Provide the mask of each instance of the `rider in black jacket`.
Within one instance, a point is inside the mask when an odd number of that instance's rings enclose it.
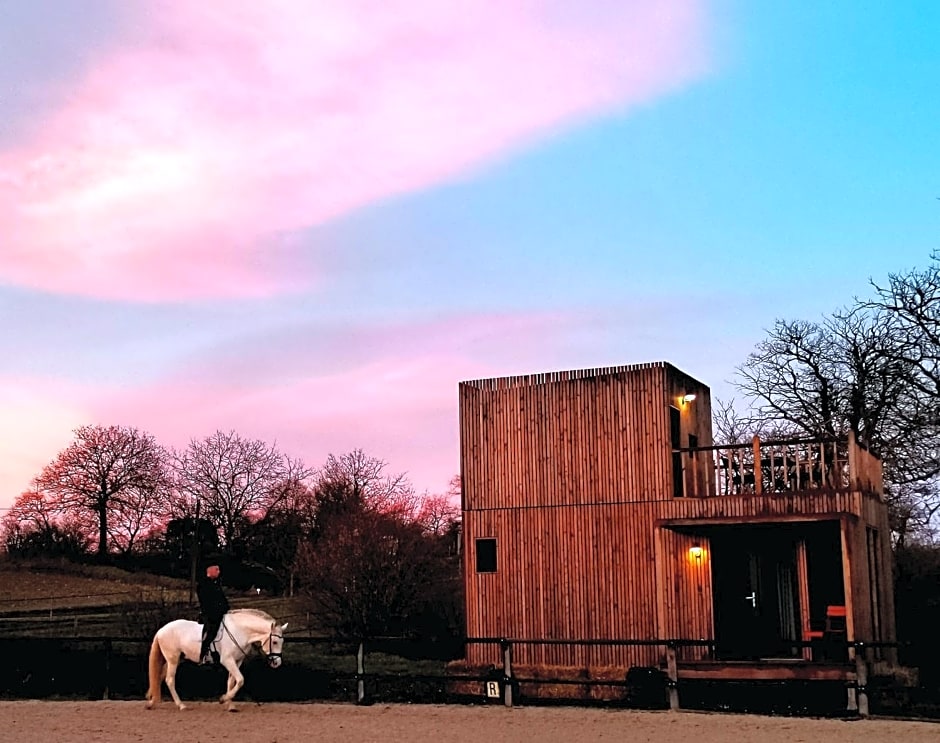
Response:
[[[197,593],[204,624],[200,657],[200,663],[218,662],[218,653],[213,658],[209,653],[209,647],[219,631],[223,617],[229,610],[229,604],[219,581],[220,569],[218,565],[214,564],[207,567],[205,580],[201,582],[197,589]]]

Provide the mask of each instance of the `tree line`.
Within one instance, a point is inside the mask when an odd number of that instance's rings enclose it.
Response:
[[[14,556],[56,556],[132,561],[182,576],[209,559],[254,566],[253,580],[275,590],[307,592],[321,608],[321,622],[335,631],[361,637],[421,630],[438,634],[460,632],[461,589],[457,540],[459,532],[459,478],[454,478],[447,493],[418,495],[404,474],[390,474],[387,463],[358,449],[339,456],[331,454],[320,468],[312,468],[263,441],[246,438],[231,430],[192,440],[181,452],[162,447],[152,435],[132,427],[88,425],[75,429],[73,442],[42,469],[4,517],[0,528],[7,552]]]
[[[778,319],[738,369],[732,382],[750,405],[744,412],[736,408],[733,401],[716,404],[716,437],[723,443],[740,443],[755,434],[767,439],[800,436],[838,438],[853,432],[856,440],[881,458],[884,469],[886,494],[895,544],[929,543],[936,537],[940,510],[940,255],[934,252],[926,268],[891,274],[885,283],[871,282],[871,296],[858,298],[818,320]]]

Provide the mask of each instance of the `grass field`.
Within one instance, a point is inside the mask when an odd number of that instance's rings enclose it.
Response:
[[[189,581],[144,573],[135,573],[108,566],[82,565],[59,561],[22,561],[0,560],[0,636],[24,635],[45,637],[94,636],[149,636],[160,624],[174,618],[197,618],[198,609],[190,603]],[[251,607],[263,609],[281,621],[291,622],[290,630],[296,633],[314,632],[309,602],[303,599],[228,592],[233,607]]]
[[[120,604],[136,596],[157,596],[167,591],[176,599],[186,598],[189,586],[185,581],[146,574],[137,574],[106,566],[89,566],[57,561],[36,561],[22,562],[2,560],[0,564],[0,615],[16,612],[34,611],[91,606],[110,606]]]

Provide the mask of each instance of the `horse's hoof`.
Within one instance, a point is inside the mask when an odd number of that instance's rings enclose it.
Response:
[[[180,704],[179,706],[179,710],[181,711],[185,711],[189,708],[184,704]]]

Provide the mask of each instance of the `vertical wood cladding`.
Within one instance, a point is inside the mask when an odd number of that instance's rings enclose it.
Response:
[[[472,381],[460,384],[461,463],[468,636],[543,639],[619,639],[714,638],[710,527],[825,519],[854,524],[847,532],[855,619],[859,626],[872,625],[869,590],[860,583],[868,574],[865,525],[883,529],[885,549],[877,556],[890,582],[885,507],[876,497],[849,492],[812,491],[765,496],[675,497],[670,408],[678,410],[680,447],[712,446],[709,389],[666,363]],[[519,645],[514,650],[517,664],[583,667],[658,665],[664,648],[641,648]],[[475,539],[496,539],[498,569],[492,573],[476,572]],[[882,584],[884,637],[893,637],[893,606],[889,618],[890,584]],[[492,647],[469,645],[467,660],[473,664],[494,663]],[[702,492],[708,491],[710,474],[702,473]],[[689,648],[682,657],[692,659],[703,651]],[[682,402],[682,396],[695,393],[694,403]],[[686,453],[682,468],[696,465]],[[693,546],[703,547],[698,558],[689,551]]]
[[[672,496],[672,448],[668,416],[670,406],[678,407],[682,394],[696,394],[696,403],[681,404],[682,446],[688,446],[688,433],[696,435],[701,445],[710,445],[710,414],[708,388],[667,364],[658,364],[465,382],[460,385],[461,463],[465,509],[601,504],[640,500],[657,500]]]
[[[684,565],[688,537],[652,528],[658,511],[654,503],[674,497],[669,409],[679,410],[681,446],[688,446],[690,433],[704,446],[711,445],[709,389],[666,363],[465,382],[460,386],[461,460],[465,533],[468,636],[576,639],[619,638],[656,639],[665,621],[658,614],[658,581],[668,582],[670,595],[665,604],[671,612],[688,616],[697,636],[708,636],[711,624],[708,564]],[[516,648],[517,661],[562,666],[651,664],[658,661],[659,648],[531,646]],[[478,537],[496,537],[499,570],[492,574],[476,573],[473,552]],[[470,646],[468,659],[486,663],[487,648]],[[657,550],[668,551],[670,566],[657,570]],[[697,395],[694,404],[680,400],[686,394]],[[670,615],[669,626],[678,628],[680,621]]]

